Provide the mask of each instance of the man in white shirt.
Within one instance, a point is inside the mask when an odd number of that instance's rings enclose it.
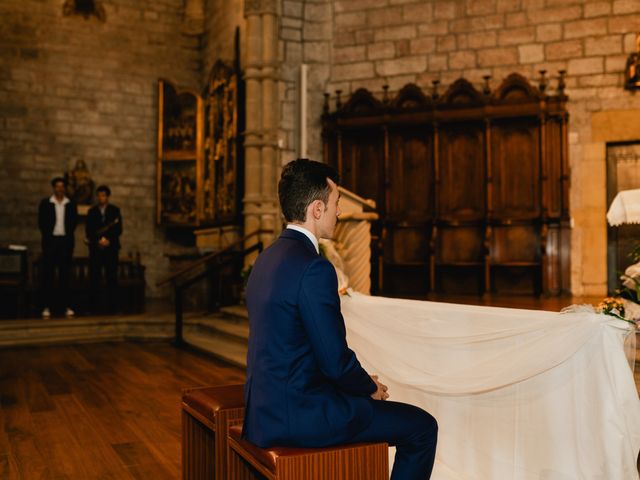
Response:
[[[42,283],[43,318],[50,318],[54,295],[54,279],[56,270],[58,271],[59,285],[59,299],[67,317],[71,317],[75,315],[70,305],[70,279],[71,267],[74,245],[74,233],[77,223],[77,205],[65,195],[66,186],[63,177],[56,177],[51,182],[53,193],[50,197],[41,200],[39,208],[38,223],[42,238]]]

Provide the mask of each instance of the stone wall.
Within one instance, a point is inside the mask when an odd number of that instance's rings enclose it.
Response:
[[[333,36],[333,4],[327,0],[283,0],[280,28],[280,56],[282,63],[280,95],[281,103],[280,137],[282,141],[281,163],[285,164],[300,155],[300,128],[299,113],[300,103],[299,92],[300,68],[302,64],[307,65],[307,122],[309,134],[307,138],[307,157],[322,160],[322,145],[319,133],[322,110],[323,97],[330,74],[331,52]]]
[[[234,62],[234,40],[236,27],[240,27],[240,57],[241,65],[244,65],[245,50],[244,35],[246,29],[243,11],[243,0],[206,0],[205,7],[205,29],[202,41],[203,86],[206,81],[212,66],[219,59],[229,63]]]
[[[627,55],[635,50],[635,39],[640,30],[640,2],[636,0],[587,1],[583,0],[335,0],[332,4],[332,43],[328,91],[343,90],[343,96],[362,86],[379,93],[386,82],[394,92],[410,81],[430,90],[432,80],[439,79],[444,88],[461,75],[480,87],[483,75],[492,75],[493,88],[510,73],[518,72],[533,80],[538,79],[538,70],[545,69],[554,77],[561,68],[568,71],[567,88],[570,115],[571,213],[574,224],[572,239],[572,290],[575,295],[603,295],[606,291],[606,246],[604,137],[608,141],[629,140],[629,134],[616,138],[599,133],[596,139],[592,133],[592,117],[603,112],[626,111],[634,118],[640,118],[640,97],[622,89],[623,72]],[[319,138],[319,127],[315,125],[309,135]]]
[[[121,207],[124,219],[123,252],[139,251],[146,266],[149,292],[153,294],[156,280],[167,273],[168,263],[164,253],[172,247],[166,241],[163,231],[155,226],[155,159],[158,77],[165,77],[186,87],[199,88],[201,72],[199,38],[182,34],[183,0],[111,0],[102,2],[106,13],[106,21],[78,16],[63,17],[61,0],[6,0],[0,3],[0,113],[0,243],[25,243],[36,252],[40,250],[36,218],[39,199],[50,195],[49,179],[71,168],[76,159],[84,159],[95,181],[112,185],[112,201]],[[86,253],[86,247],[79,241],[76,254]],[[83,237],[83,223],[78,230],[78,239]]]

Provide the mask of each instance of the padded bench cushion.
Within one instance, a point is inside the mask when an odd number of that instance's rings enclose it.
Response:
[[[279,457],[291,457],[316,454],[326,452],[334,452],[340,450],[353,448],[372,444],[350,444],[319,448],[276,447],[266,448],[260,448],[241,438],[242,429],[242,425],[229,426],[229,436],[238,443],[244,449],[269,470],[275,474],[276,470],[276,462]]]
[[[189,407],[207,419],[214,421],[216,413],[221,409],[240,408],[244,407],[244,384],[236,384],[213,387],[206,387],[190,389],[183,391],[182,398],[183,404]]]

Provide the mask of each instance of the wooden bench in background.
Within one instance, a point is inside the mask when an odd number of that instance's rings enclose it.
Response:
[[[384,443],[341,445],[324,448],[291,448],[287,447],[262,449],[257,447],[241,438],[241,427],[237,425],[229,428],[228,449],[228,480],[245,480],[258,479],[281,480],[388,480],[389,473],[388,454],[388,445]]]
[[[27,252],[19,252],[21,256],[22,267],[18,273],[8,276],[4,275],[6,282],[0,281],[0,298],[9,297],[15,302],[19,302],[18,307],[4,308],[0,309],[0,318],[15,318],[39,315],[42,307],[41,293],[42,279],[42,259],[38,256],[29,263]],[[118,265],[118,308],[124,313],[144,313],[145,299],[145,267],[140,262],[140,256],[137,254],[129,256],[121,256]],[[89,279],[89,257],[74,257],[71,268],[71,302],[74,309],[78,313],[85,313],[93,310],[89,304],[91,286]],[[16,256],[16,252],[0,249],[1,259],[10,254]],[[61,310],[62,306],[58,305],[53,307]]]
[[[0,246],[0,317],[5,317],[18,318],[26,315],[27,307],[28,260],[28,255],[27,250],[17,249],[6,246]]]
[[[244,416],[244,397],[242,384],[188,389],[182,392],[182,452],[183,480],[225,480],[229,478],[227,472],[227,432],[230,425],[242,424]]]

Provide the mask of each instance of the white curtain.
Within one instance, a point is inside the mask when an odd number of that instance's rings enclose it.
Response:
[[[350,344],[367,370],[378,375],[389,387],[391,399],[416,404],[430,412],[438,420],[440,431],[434,480],[573,480],[582,479],[615,480],[638,479],[636,461],[640,445],[640,403],[625,349],[632,355],[635,336],[627,323],[585,309],[563,314],[550,312],[473,306],[373,297],[352,292],[342,297],[342,306]]]

